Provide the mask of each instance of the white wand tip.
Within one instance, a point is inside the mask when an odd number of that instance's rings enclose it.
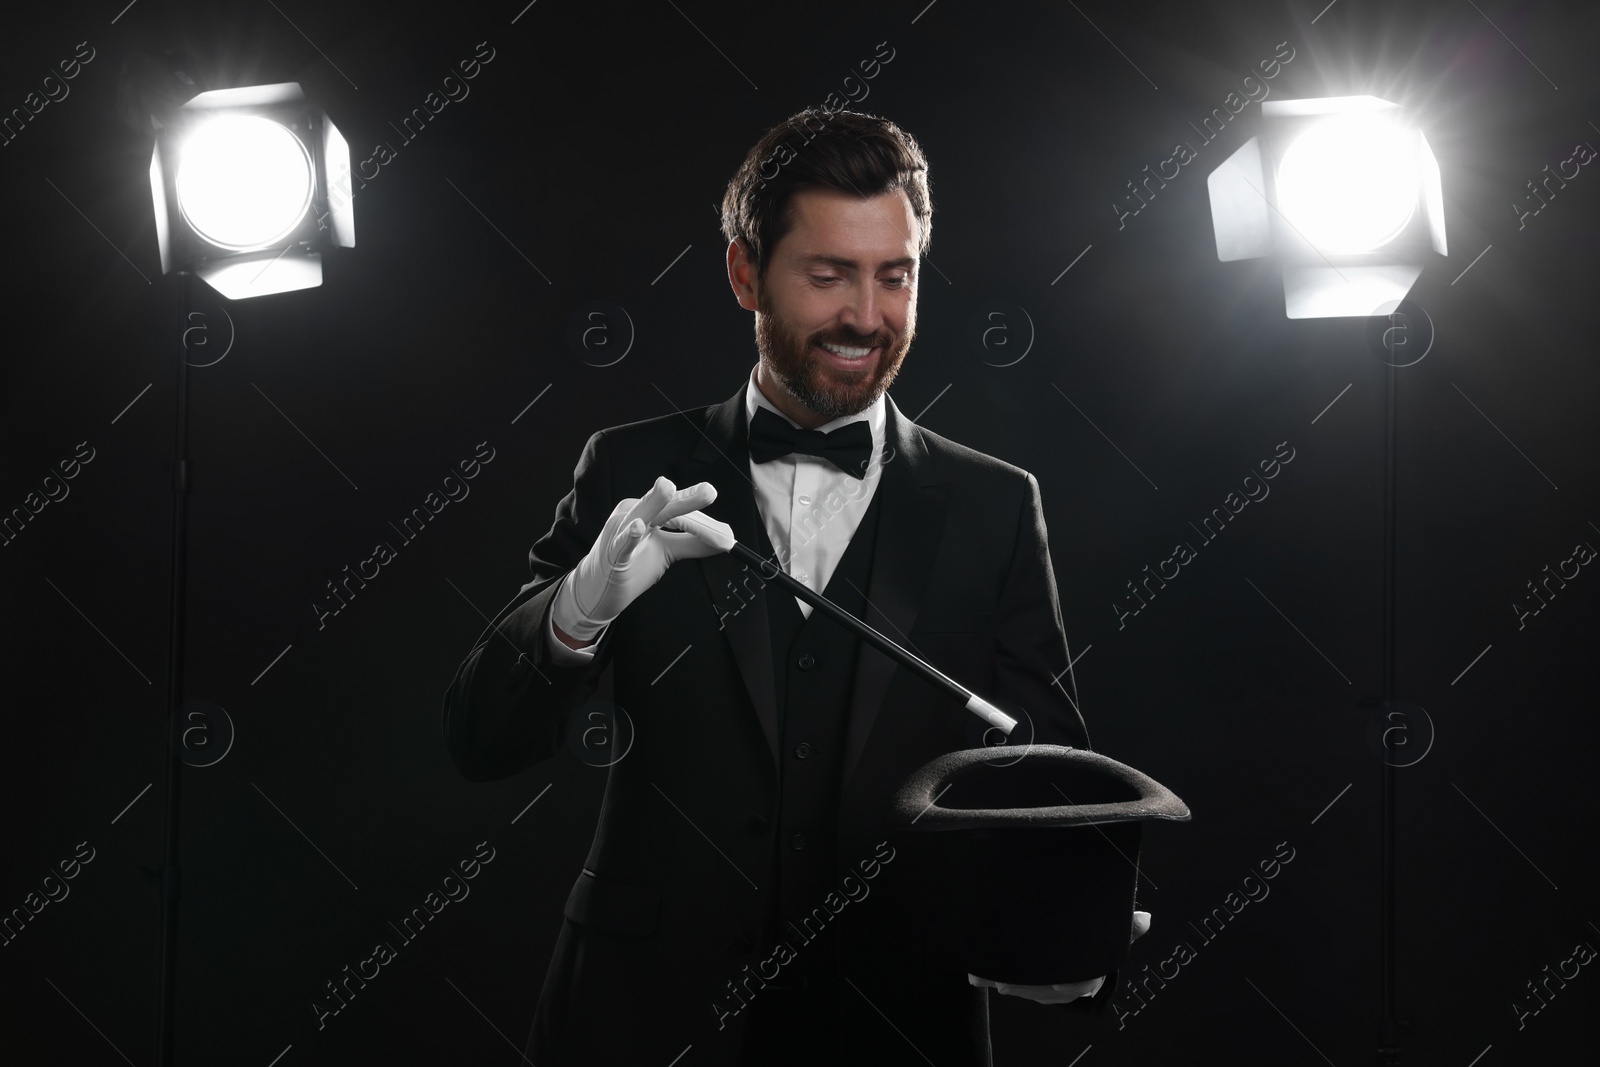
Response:
[[[992,704],[973,693],[967,702],[966,707],[985,721],[998,728],[1008,736],[1017,723],[1015,719]]]

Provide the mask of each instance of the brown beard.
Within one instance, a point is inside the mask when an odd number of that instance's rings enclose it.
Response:
[[[882,396],[893,383],[915,335],[914,314],[907,317],[907,330],[891,350],[892,333],[884,329],[869,338],[842,335],[840,330],[823,331],[806,337],[793,330],[775,314],[765,286],[759,292],[756,337],[759,355],[771,375],[806,408],[829,419],[859,414]],[[812,344],[821,342],[883,349],[870,372],[858,373],[843,372],[821,362],[812,352]]]

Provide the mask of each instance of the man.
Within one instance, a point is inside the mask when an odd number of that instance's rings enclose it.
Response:
[[[594,844],[569,897],[526,1053],[540,1067],[591,1064],[925,1063],[989,1064],[987,980],[937,963],[938,932],[923,913],[938,890],[936,855],[885,830],[889,798],[909,773],[940,754],[996,741],[963,706],[744,565],[663,524],[694,510],[728,524],[743,544],[1023,720],[1014,739],[1088,747],[1069,665],[1037,483],[1031,474],[915,426],[886,395],[914,339],[919,263],[931,237],[927,163],[915,141],[891,122],[861,113],[804,111],[772,129],[752,148],[722,202],[728,277],[741,307],[754,312],[759,364],[727,402],[599,431],[588,440],[551,529],[530,551],[531,579],[468,655],[445,697],[446,744],[462,775],[477,781],[505,777],[560,751],[606,666],[634,733],[630,750],[611,766]],[[1001,989],[1050,1004],[1094,992],[1095,983]],[[1026,925],[996,901],[997,922]]]

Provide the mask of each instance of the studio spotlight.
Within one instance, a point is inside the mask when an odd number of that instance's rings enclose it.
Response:
[[[157,130],[150,174],[163,272],[190,270],[231,300],[320,286],[322,254],[328,248],[354,246],[354,215],[349,199],[350,155],[344,139],[322,110],[309,104],[297,82],[202,92],[178,109],[170,123]]]
[[[1421,130],[1405,121],[1398,105],[1371,96],[1263,102],[1261,130],[1207,176],[1218,255],[1223,262],[1276,255],[1281,264],[1287,318],[1385,315],[1400,303],[1422,271],[1428,249],[1446,255],[1441,179],[1438,164]]]

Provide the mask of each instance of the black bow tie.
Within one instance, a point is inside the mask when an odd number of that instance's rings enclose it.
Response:
[[[792,453],[799,453],[827,459],[842,471],[858,479],[863,479],[873,450],[873,435],[866,420],[857,420],[829,432],[796,428],[767,408],[758,406],[749,425],[749,448],[752,459],[757,463],[764,463]]]

